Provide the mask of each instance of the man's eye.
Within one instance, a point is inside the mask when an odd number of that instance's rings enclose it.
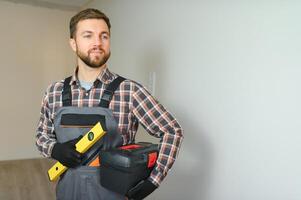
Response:
[[[107,35],[102,35],[102,39],[109,39],[109,36]]]
[[[85,35],[82,37],[86,38],[90,38],[92,36],[90,35]]]

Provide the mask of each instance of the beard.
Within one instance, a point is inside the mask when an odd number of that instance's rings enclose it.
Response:
[[[106,53],[105,54],[105,51],[99,48],[94,48],[89,50],[87,55],[79,50],[77,49],[76,53],[79,58],[88,66],[92,68],[99,68],[105,64],[109,58],[111,53],[111,52]],[[94,59],[92,59],[91,54],[95,50],[104,52],[103,54],[101,54],[98,56],[94,56]]]

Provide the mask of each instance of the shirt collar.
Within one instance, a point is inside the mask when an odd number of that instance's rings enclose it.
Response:
[[[109,70],[107,66],[105,66],[105,67],[99,75],[98,75],[96,80],[98,80],[105,84],[108,84],[114,80],[117,76],[117,75],[113,73]],[[75,69],[71,79],[70,84],[71,85],[75,84],[80,85],[79,82],[78,78],[77,77],[78,71],[78,67],[75,68],[77,69]]]

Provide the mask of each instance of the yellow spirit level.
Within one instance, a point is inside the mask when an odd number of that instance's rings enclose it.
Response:
[[[99,122],[95,125],[95,126],[80,139],[76,144],[76,150],[81,153],[85,153],[88,149],[100,139],[105,133],[101,126]],[[51,182],[52,181],[56,181],[60,175],[66,171],[67,169],[67,167],[63,165],[59,162],[56,162],[48,171],[48,176]]]

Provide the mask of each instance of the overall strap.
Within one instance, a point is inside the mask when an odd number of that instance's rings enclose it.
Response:
[[[66,106],[71,106],[72,104],[72,100],[71,87],[70,83],[72,76],[69,77],[68,77],[64,80],[64,84],[62,93],[62,97],[63,107]]]
[[[127,79],[120,76],[119,76],[111,82],[104,91],[99,104],[100,107],[108,108],[114,94],[114,93],[117,89],[121,83],[122,82]]]

